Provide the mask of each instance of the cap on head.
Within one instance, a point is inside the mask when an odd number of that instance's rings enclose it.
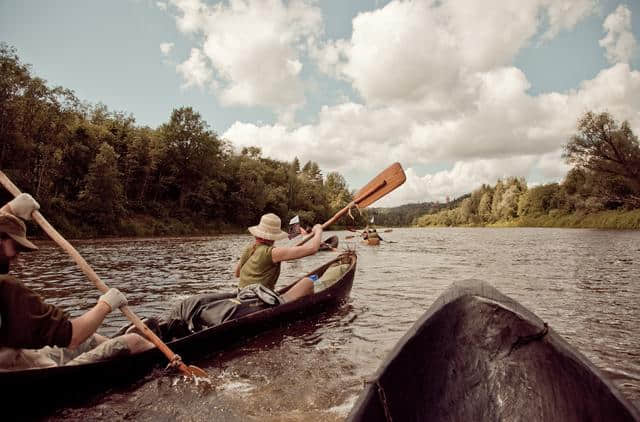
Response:
[[[26,227],[23,221],[11,214],[2,212],[4,213],[0,213],[0,233],[5,234],[13,239],[18,245],[20,247],[20,251],[27,252],[35,251],[39,248],[36,246],[26,238]]]
[[[279,240],[288,237],[287,233],[281,230],[281,221],[279,217],[272,213],[262,215],[259,225],[255,226],[249,227],[249,232],[256,237],[268,240]]]

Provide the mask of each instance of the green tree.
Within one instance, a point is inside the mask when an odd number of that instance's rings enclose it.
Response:
[[[336,172],[329,172],[325,180],[326,201],[330,209],[330,214],[333,214],[346,206],[353,199],[348,189],[346,181],[342,175]]]
[[[478,205],[478,214],[481,219],[484,223],[491,221],[492,215],[491,207],[492,201],[492,188],[487,188],[482,195],[480,201]]]
[[[85,178],[84,189],[80,192],[79,199],[81,209],[87,221],[97,228],[100,234],[112,233],[124,213],[124,200],[123,191],[117,166],[117,156],[112,146],[104,142],[100,147],[99,152],[90,166],[88,174]]]
[[[596,114],[588,111],[579,121],[577,127],[578,133],[574,135],[564,147],[564,157],[568,163],[596,174],[600,182],[594,193],[613,207],[620,205],[625,205],[631,207],[640,207],[640,147],[637,138],[630,129],[628,122],[618,123],[607,113]]]
[[[184,209],[188,202],[190,210],[201,210],[208,209],[209,204],[222,196],[221,192],[208,191],[203,185],[209,185],[209,179],[216,178],[221,167],[220,157],[221,151],[221,143],[213,132],[208,129],[208,125],[202,120],[201,116],[190,107],[182,107],[173,111],[169,122],[163,125],[160,130],[166,145],[165,165],[169,170],[169,177],[167,183],[170,192],[176,195],[179,209]],[[203,195],[209,197],[203,201]]]

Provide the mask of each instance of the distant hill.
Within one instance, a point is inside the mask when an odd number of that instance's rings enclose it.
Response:
[[[397,207],[381,208],[370,208],[368,214],[369,215],[375,216],[375,225],[380,226],[389,226],[398,227],[415,225],[414,220],[426,214],[433,214],[445,209],[453,209],[459,206],[463,199],[470,197],[470,194],[466,194],[447,203],[429,202],[405,204]]]

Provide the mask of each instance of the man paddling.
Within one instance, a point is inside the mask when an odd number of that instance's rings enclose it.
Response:
[[[136,353],[152,348],[153,344],[136,334],[128,334],[114,339],[110,339],[95,333],[108,313],[128,303],[125,297],[119,290],[113,288],[98,298],[97,305],[77,318],[70,318],[69,314],[58,307],[45,303],[39,295],[25,286],[14,277],[9,275],[10,265],[17,260],[21,252],[31,252],[39,249],[26,238],[26,225],[20,218],[30,220],[32,212],[39,209],[39,205],[29,194],[21,194],[0,209],[0,369],[17,369],[86,363],[101,360],[121,354]]]

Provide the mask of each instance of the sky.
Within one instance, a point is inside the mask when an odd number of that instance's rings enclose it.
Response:
[[[393,162],[400,161],[407,175],[407,183],[375,204],[389,206],[454,198],[508,176],[525,177],[530,185],[561,181],[568,169],[561,156],[563,146],[575,132],[577,121],[586,111],[609,112],[618,121],[627,120],[637,136],[640,132],[640,0],[390,0],[220,0],[114,0],[107,2],[79,0],[1,0],[0,5],[0,40],[16,47],[19,57],[50,85],[71,88],[80,99],[134,115],[137,124],[155,127],[167,122],[173,109],[191,105],[218,135],[237,147],[260,146],[265,156],[281,160],[316,161],[324,173],[339,171],[353,190],[360,187]]]

